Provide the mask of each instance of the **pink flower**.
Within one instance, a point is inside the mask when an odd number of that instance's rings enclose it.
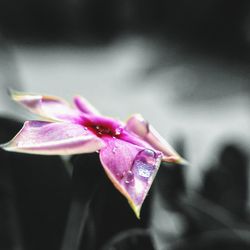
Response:
[[[74,107],[72,107],[62,100],[56,97],[28,94],[16,92],[11,92],[12,98],[32,112],[42,117],[44,121],[26,121],[23,127],[15,137],[9,142],[0,146],[5,150],[25,153],[55,155],[63,155],[95,152],[99,152],[101,163],[106,173],[114,185],[128,200],[137,217],[139,218],[142,204],[151,186],[160,165],[161,161],[180,163],[185,162],[170,145],[157,133],[155,129],[144,120],[141,115],[137,114],[130,117],[126,123],[120,121],[112,118],[100,115],[100,113],[82,97],[78,96],[74,98]]]

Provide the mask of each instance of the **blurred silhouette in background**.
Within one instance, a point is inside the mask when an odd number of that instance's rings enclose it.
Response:
[[[219,157],[219,161],[217,165],[213,167],[208,170],[204,177],[202,192],[203,196],[208,199],[223,207],[232,213],[233,216],[237,216],[242,219],[246,219],[246,215],[248,192],[248,163],[247,156],[237,146],[233,145],[226,145],[220,153]]]

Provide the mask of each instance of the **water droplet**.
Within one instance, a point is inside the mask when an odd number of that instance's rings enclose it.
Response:
[[[112,153],[115,154],[116,154],[117,148],[118,147],[114,147],[112,150]]]
[[[121,130],[123,129],[119,128],[116,128],[115,130],[115,134],[116,136],[121,134]]]
[[[137,154],[137,155],[134,161],[132,168],[138,177],[141,178],[146,179],[150,178],[150,177],[154,171],[157,163],[157,159],[158,157],[156,153],[152,150],[150,149],[146,149],[141,151]]]
[[[151,175],[154,169],[154,167],[155,166],[151,165],[138,161],[135,162],[135,167],[136,165],[138,175],[145,178],[149,178]]]
[[[124,177],[122,173],[118,172],[117,171],[116,176],[118,179],[122,179]]]
[[[139,153],[142,154],[143,154],[148,157],[152,157],[155,158],[155,152],[153,150],[149,149],[146,149],[141,152]]]
[[[133,183],[134,181],[134,173],[130,170],[124,173],[123,174],[124,178],[124,182],[127,184]]]
[[[88,129],[85,127],[83,127],[83,134],[87,134],[88,133]]]

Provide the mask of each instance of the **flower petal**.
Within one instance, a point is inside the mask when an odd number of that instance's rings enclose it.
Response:
[[[94,152],[100,149],[105,145],[103,141],[84,128],[83,126],[76,124],[64,122],[53,123],[40,121],[27,121],[17,135],[9,142],[0,146],[7,151],[12,151],[19,152],[36,154],[57,155],[63,155],[85,153]]]
[[[116,188],[127,198],[130,205],[139,219],[141,207],[146,196],[151,186],[160,165],[162,155],[160,152],[145,148],[140,147],[135,145],[119,139],[115,139],[111,137],[106,137],[102,139],[104,139],[107,145],[107,146],[100,150],[100,159],[103,166],[108,176]]]
[[[77,108],[82,112],[88,114],[100,115],[99,111],[94,107],[84,98],[80,96],[76,96],[75,98],[74,96],[74,103]]]
[[[25,107],[30,111],[48,120],[57,121],[68,121],[68,120],[72,121],[76,120],[76,121],[80,119],[80,113],[79,111],[72,108],[68,105],[68,103],[61,99],[53,96],[47,96],[32,94],[25,93],[13,91],[10,91],[11,96],[13,100],[14,100],[20,104]]]
[[[129,132],[131,132],[135,134],[143,140],[150,144],[154,149],[158,150],[164,154],[162,161],[178,163],[183,164],[187,164],[186,160],[181,157],[170,145],[148,122],[146,122],[140,114],[136,114],[132,116],[131,116],[127,122],[125,129]]]

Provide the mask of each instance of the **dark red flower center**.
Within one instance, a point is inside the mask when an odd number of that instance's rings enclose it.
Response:
[[[106,136],[118,137],[121,133],[123,129],[122,126],[122,124],[112,119],[108,118],[99,118],[99,117],[95,120],[89,120],[85,121],[83,125],[86,127],[97,136],[99,137]]]
[[[93,130],[95,134],[100,136],[105,135],[115,136],[115,133],[112,128],[102,126],[98,125],[94,126],[92,126],[92,132]]]

